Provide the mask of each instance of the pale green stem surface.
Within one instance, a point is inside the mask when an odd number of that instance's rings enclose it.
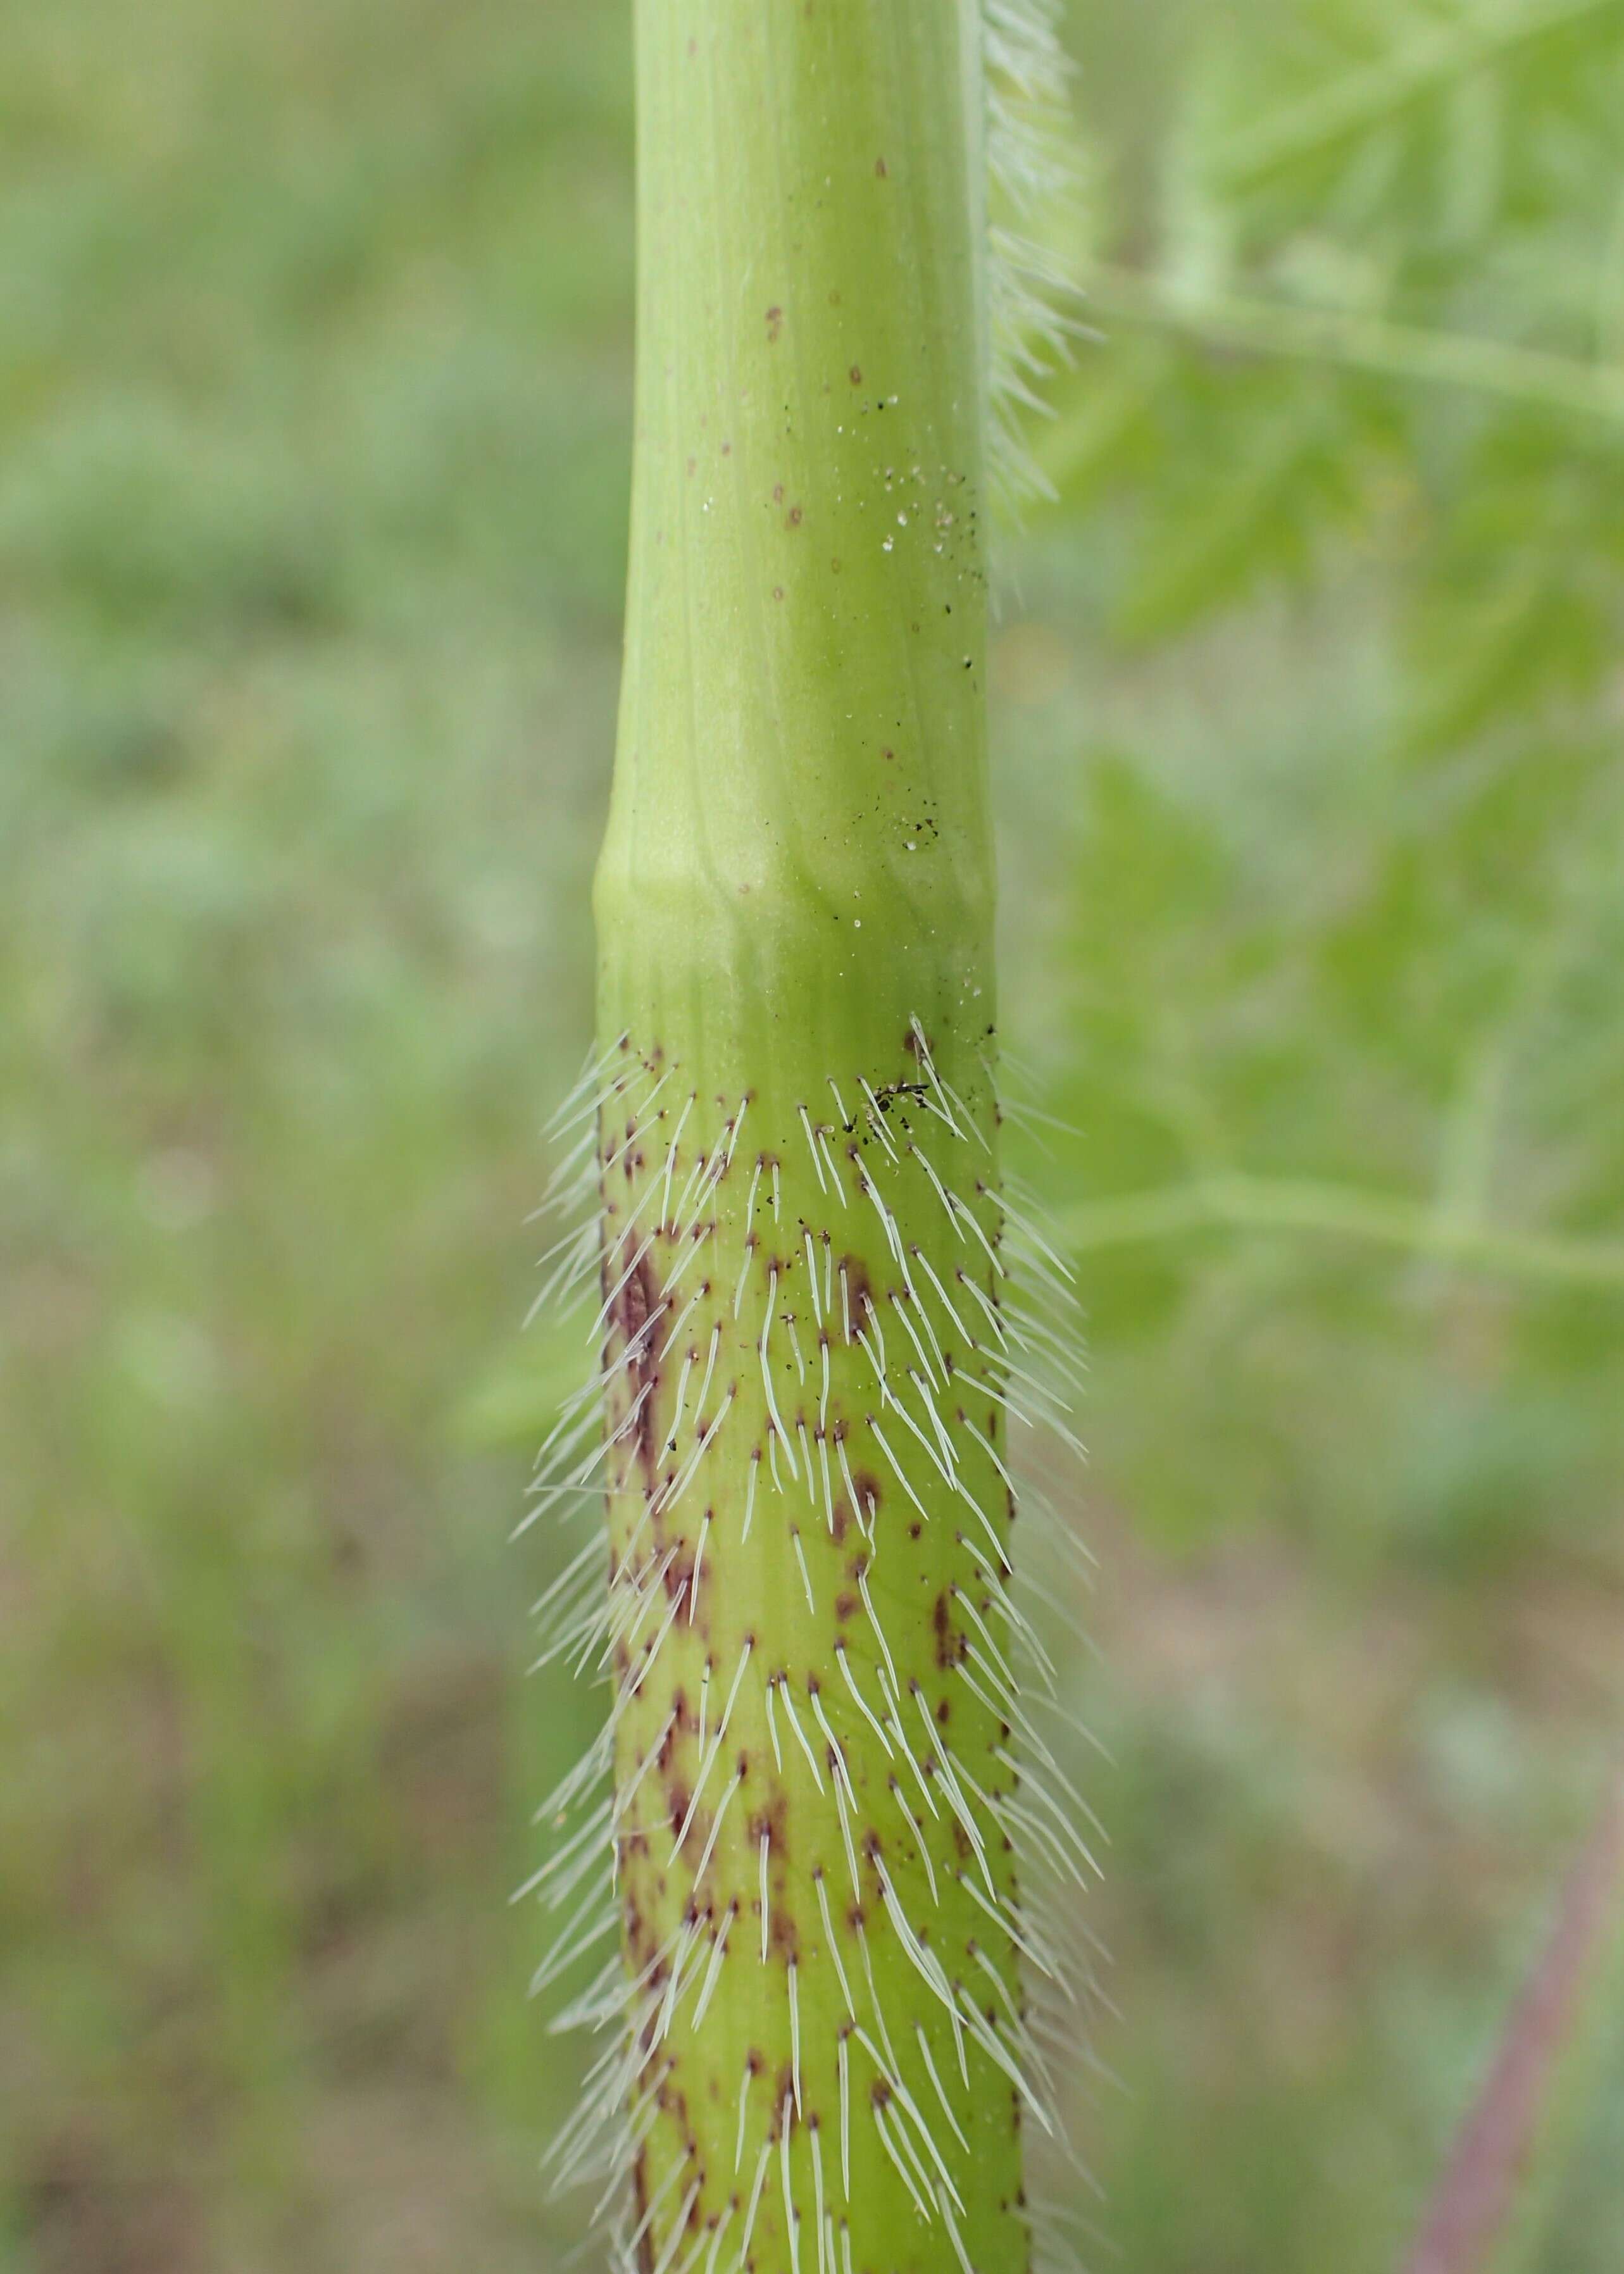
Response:
[[[894,1055],[909,1017],[974,1034],[990,1026],[993,871],[985,761],[985,364],[978,11],[954,0],[763,8],[743,0],[643,0],[637,11],[640,240],[636,436],[625,680],[611,820],[597,881],[603,1034],[657,1025],[668,1049],[702,1034],[719,1088],[733,1096],[761,1083],[760,1043],[787,1030],[791,1080]]]

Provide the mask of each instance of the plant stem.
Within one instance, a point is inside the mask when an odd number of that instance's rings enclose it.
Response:
[[[1614,2052],[1624,1992],[1624,1770],[1613,1775],[1593,1837],[1570,1876],[1548,1944],[1507,2026],[1495,2063],[1426,2212],[1405,2274],[1528,2274],[1534,2266],[1599,2053]]]
[[[1533,4],[1516,4],[1477,9],[1470,17],[1424,31],[1378,62],[1331,80],[1305,98],[1256,122],[1222,154],[1217,178],[1231,192],[1252,187],[1289,166],[1310,161],[1362,133],[1377,132],[1413,105],[1441,94],[1477,70],[1492,69],[1515,51],[1619,4],[1619,0],[1533,0]]]
[[[1327,1180],[1277,1178],[1230,1171],[1080,1205],[1063,1213],[1057,1227],[1070,1251],[1077,1254],[1223,1230],[1348,1239],[1533,1285],[1624,1291],[1624,1246],[1605,1240],[1514,1231],[1443,1216],[1425,1202]]]
[[[1439,386],[1531,408],[1558,418],[1580,418],[1624,425],[1624,374],[1605,365],[1487,338],[1395,322],[1358,311],[1316,307],[1234,292],[1192,291],[1177,281],[1110,264],[1092,264],[1083,278],[1089,312],[1104,324],[1139,325],[1179,335],[1213,349],[1354,369],[1400,385]],[[1052,480],[1064,486],[1077,440],[1071,424],[1064,418],[1046,438],[1041,462]]]
[[[587,1458],[608,1482],[611,1589],[583,1629],[611,1676],[615,1909],[580,1939],[620,1927],[623,1959],[586,2013],[612,2031],[599,2090],[620,2263],[653,2274],[923,2274],[953,2260],[976,2274],[1026,2268],[1020,2127],[1042,2059],[1027,2034],[1017,1956],[1031,1947],[1013,1863],[1015,1700],[1009,1686],[1006,1216],[996,1173],[992,850],[986,777],[984,522],[989,396],[981,16],[970,0],[637,1],[640,274],[635,460],[625,677],[611,815],[595,890],[599,942],[598,1184],[604,1450]]]
[[[762,11],[730,0],[638,8],[640,288],[636,452],[623,706],[611,818],[597,883],[603,1033],[656,1033],[669,1052],[703,1038],[708,1067],[729,1096],[760,1083],[762,1041],[790,1019],[792,1083],[894,1051],[911,1016],[989,1023],[992,867],[985,766],[984,396],[978,204],[971,162],[975,17],[961,6],[899,0],[864,10]]]

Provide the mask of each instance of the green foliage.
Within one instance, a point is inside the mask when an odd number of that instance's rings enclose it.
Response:
[[[1619,657],[1624,651],[1624,273],[1615,124],[1623,88],[1620,8],[1294,4],[1244,11],[1073,10],[1087,184],[1086,313],[1102,337],[1081,348],[1043,450],[1060,501],[1022,546],[1023,621],[1004,643],[1015,811],[1042,851],[1009,921],[1019,957],[1043,972],[1025,1012],[1047,1103],[1075,1126],[1032,1166],[1069,1216],[1092,1313],[1094,1374],[1087,1429],[1107,1499],[1190,1562],[1187,1585],[1148,1590],[1141,1709],[1162,1733],[1129,1772],[1137,1833],[1126,1879],[1178,1896],[1122,1908],[1124,1963],[1184,1977],[1180,2017],[1125,2059],[1138,2115],[1101,2118],[1131,2263],[1181,2270],[1392,2263],[1483,2069],[1563,1861],[1558,1848],[1515,1904],[1477,1841],[1437,1909],[1416,1879],[1439,1826],[1565,1788],[1573,1841],[1616,1726],[1624,1424],[1624,906]],[[1606,2159],[1620,2107],[1616,2074],[1598,2087],[1590,2142],[1541,2265],[1605,2263],[1621,2208]],[[1318,1861],[1348,1833],[1312,1796],[1330,1750],[1384,1781],[1392,1844],[1362,1882]],[[1417,1957],[1494,1918],[1505,1940],[1495,1991]],[[1234,1920],[1274,1917],[1262,1994]],[[1214,2160],[1169,2183],[1169,2144],[1200,2135]],[[1428,1793],[1426,1832],[1386,1783],[1399,1764]],[[1274,1660],[1268,1712],[1242,1664],[1254,1649]]]
[[[544,1729],[521,1707],[523,1572],[503,1550],[520,1472],[463,1426],[530,1299],[523,1220],[540,1176],[536,1133],[590,1020],[590,955],[580,920],[613,717],[626,489],[629,104],[625,45],[503,5],[461,11],[167,4],[144,15],[77,0],[0,19],[0,2262],[34,2273],[410,2265],[532,2266],[559,2231],[533,2180],[537,2139],[570,2084],[550,2076],[522,1996],[534,1951],[502,1898],[523,1874],[529,1810],[584,1726],[567,1698]]]
[[[1078,788],[1057,929],[1066,1036],[1056,1084],[1083,1136],[1051,1181],[1086,1197],[1079,1228],[1114,1244],[1110,1194],[1177,1193],[1241,1171],[1260,1237],[1197,1232],[1104,1257],[1093,1279],[1104,1363],[1138,1339],[1147,1371],[1133,1398],[1101,1397],[1097,1433],[1130,1411],[1155,1414],[1134,1496],[1182,1532],[1294,1503],[1362,1540],[1517,1539],[1530,1520],[1605,1525],[1624,1448],[1624,1302],[1621,934],[1624,799],[1617,727],[1624,601],[1624,402],[1615,121],[1624,88],[1617,7],[1446,9],[1297,4],[1210,21],[1128,150],[1100,109],[1089,277],[1103,342],[1084,350],[1048,450],[1063,512],[1040,536],[1041,615],[1057,614],[1083,546],[1099,554],[1084,619],[1115,715]],[[1420,1256],[1294,1228],[1290,1183],[1410,1213]],[[1440,1262],[1435,1248],[1553,1236],[1594,1262],[1593,1287]],[[1260,1395],[1271,1368],[1310,1395]]]

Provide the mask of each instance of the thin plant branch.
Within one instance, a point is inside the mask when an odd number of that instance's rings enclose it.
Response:
[[[1605,2029],[1611,2006],[1608,1975],[1617,1981],[1624,1952],[1624,1769],[1613,1774],[1596,1832],[1570,1876],[1546,1946],[1509,2019],[1492,2068],[1424,2217],[1403,2274],[1519,2274],[1535,2263],[1571,2127],[1584,2096],[1577,2090],[1591,2046]]]
[[[1618,0],[1544,0],[1544,4],[1492,8],[1419,35],[1381,59],[1316,88],[1312,94],[1284,107],[1235,138],[1219,161],[1216,177],[1229,190],[1245,189],[1274,172],[1388,122],[1395,115],[1518,49],[1618,5]]]
[[[1091,312],[1098,321],[1162,329],[1207,345],[1259,356],[1338,365],[1403,384],[1438,386],[1483,395],[1559,416],[1576,416],[1624,427],[1624,366],[1613,367],[1481,336],[1399,323],[1346,310],[1311,308],[1268,297],[1188,290],[1169,279],[1117,265],[1090,264],[1082,279]],[[1064,421],[1045,454],[1046,462],[1064,448]]]
[[[1624,1291],[1624,1243],[1515,1231],[1443,1217],[1425,1204],[1338,1182],[1270,1178],[1231,1171],[1075,1207],[1061,1214],[1060,1226],[1071,1253],[1079,1254],[1223,1230],[1340,1238],[1381,1246],[1418,1258],[1450,1262],[1492,1276],[1538,1285]]]

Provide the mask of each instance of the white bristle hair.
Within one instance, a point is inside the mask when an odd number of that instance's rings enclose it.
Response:
[[[1077,200],[1077,174],[1070,152],[1068,88],[1072,69],[1060,37],[1061,0],[981,0],[987,101],[986,138],[989,222],[989,320],[991,361],[989,417],[991,463],[996,489],[1011,508],[1054,493],[1026,440],[1030,418],[1053,415],[1042,387],[1089,329],[1078,319],[1079,287],[1046,241]]]

